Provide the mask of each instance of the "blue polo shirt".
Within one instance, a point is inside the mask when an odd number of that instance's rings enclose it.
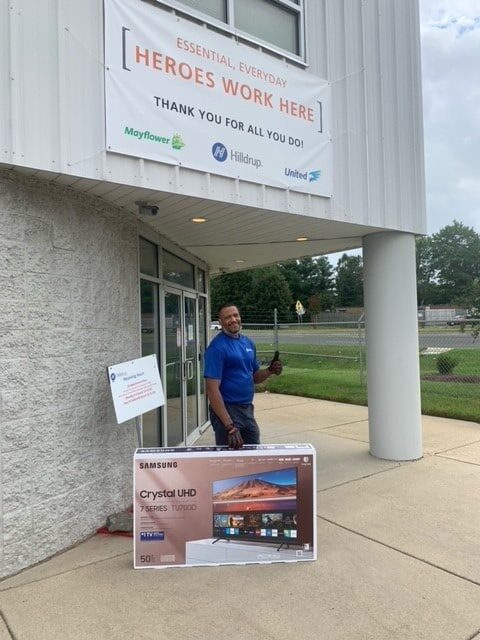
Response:
[[[253,401],[254,391],[253,374],[260,368],[256,358],[256,348],[252,340],[242,335],[237,338],[229,336],[222,331],[212,341],[205,352],[204,361],[204,377],[220,380],[220,392],[225,403],[248,404]]]

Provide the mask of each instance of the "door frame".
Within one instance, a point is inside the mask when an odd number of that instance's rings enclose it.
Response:
[[[163,345],[163,353],[166,354],[166,332],[165,309],[165,297],[168,293],[179,296],[180,306],[180,320],[181,358],[181,423],[183,440],[175,446],[188,445],[193,443],[200,435],[201,424],[199,424],[201,396],[200,371],[199,361],[200,351],[200,337],[198,293],[178,288],[164,282],[161,288],[160,302],[161,334],[161,341]],[[186,346],[185,340],[187,333],[185,317],[185,298],[195,301],[195,331],[194,340],[197,365],[194,369],[196,380],[195,408],[197,425],[189,435],[187,431],[187,369]],[[167,390],[165,385],[166,402],[162,409],[162,442],[168,447],[168,425]],[[163,378],[166,382],[166,355],[162,362]]]

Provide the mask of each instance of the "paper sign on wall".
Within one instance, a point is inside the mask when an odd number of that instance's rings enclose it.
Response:
[[[153,354],[142,358],[113,365],[108,367],[108,375],[118,425],[164,404],[165,400],[162,384],[160,379],[158,365],[156,356]]]

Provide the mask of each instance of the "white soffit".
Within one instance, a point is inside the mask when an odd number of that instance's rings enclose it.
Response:
[[[19,172],[68,186],[74,190],[95,196],[108,203],[128,211],[153,230],[206,263],[212,272],[241,270],[291,259],[337,252],[360,247],[364,235],[379,232],[385,229],[297,213],[293,210],[289,213],[189,196],[83,178],[25,168],[21,168]],[[144,201],[158,206],[159,210],[155,217],[140,216],[136,201]],[[193,217],[205,217],[207,221],[201,224],[192,222]],[[298,237],[308,238],[304,241],[297,241]]]

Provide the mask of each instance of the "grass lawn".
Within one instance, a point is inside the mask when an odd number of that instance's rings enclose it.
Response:
[[[290,345],[280,345],[281,358],[284,365],[283,374],[277,378],[270,378],[267,383],[258,387],[259,390],[268,389],[273,392],[330,400],[354,404],[367,405],[366,375],[365,380],[361,379],[360,357],[365,361],[365,352],[359,353],[359,347],[323,345]],[[439,381],[421,380],[422,412],[423,414],[480,422],[480,383],[475,383],[444,381],[439,376]],[[449,352],[457,357],[459,362],[453,371],[457,376],[480,375],[480,349],[457,349]],[[437,374],[436,363],[437,356],[431,355],[420,357],[421,375]],[[271,344],[258,344],[257,348],[259,358],[268,362],[274,353]]]

